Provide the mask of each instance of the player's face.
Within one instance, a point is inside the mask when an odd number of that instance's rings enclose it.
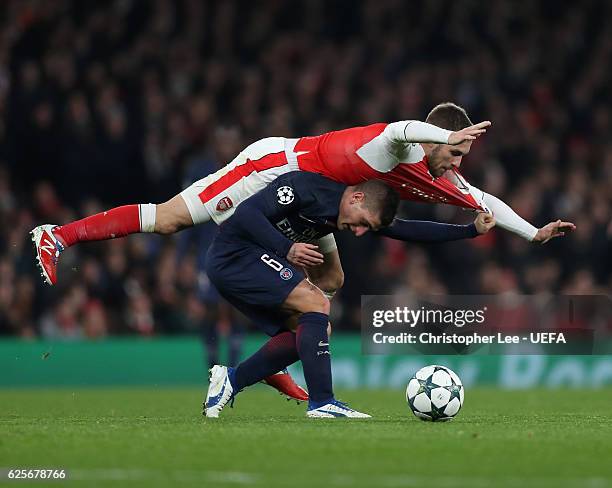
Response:
[[[472,141],[466,141],[458,145],[450,145],[444,144],[434,145],[428,156],[427,162],[430,174],[434,177],[437,178],[443,175],[448,170],[459,167],[463,157],[469,153]]]
[[[338,230],[350,230],[357,238],[372,230],[378,230],[381,226],[380,216],[374,214],[364,207],[363,202],[363,193],[357,191],[352,197],[341,203],[337,224]]]

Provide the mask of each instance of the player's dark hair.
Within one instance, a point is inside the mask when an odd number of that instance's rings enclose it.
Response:
[[[433,108],[426,118],[426,122],[451,131],[458,131],[470,126],[473,124],[464,108],[461,107],[451,102],[446,102],[440,104]]]
[[[386,227],[391,224],[397,212],[400,199],[398,193],[392,188],[384,182],[380,180],[369,180],[358,184],[354,187],[356,191],[362,191],[365,195],[364,207],[373,213],[377,213],[380,217],[382,227]]]

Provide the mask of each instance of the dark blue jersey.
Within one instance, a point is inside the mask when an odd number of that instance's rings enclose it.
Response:
[[[208,276],[227,300],[255,322],[258,327],[269,335],[273,335],[283,328],[285,313],[278,308],[292,291],[305,277],[300,267],[293,266],[285,258],[291,246],[296,242],[313,242],[334,230],[340,201],[346,187],[313,173],[301,172],[291,172],[280,177],[258,193],[240,204],[233,215],[219,227],[219,231],[210,247],[206,264]]]
[[[346,186],[313,173],[297,171],[288,173],[278,178],[258,193],[241,203],[237,208],[233,216],[221,225],[216,239],[222,241],[229,246],[234,246],[246,241],[257,245],[282,257],[286,256],[291,246],[296,242],[312,243],[335,230],[340,201]]]
[[[340,201],[346,186],[313,173],[296,171],[288,173],[278,178],[258,193],[241,203],[233,216],[221,225],[218,237],[229,246],[234,246],[245,240],[258,245],[282,257],[286,257],[291,246],[296,242],[311,243],[336,229]],[[395,218],[390,226],[377,231],[376,234],[404,241],[421,242],[442,242],[478,236],[475,225],[458,225],[421,221],[412,221]]]
[[[270,335],[276,334],[283,327],[284,313],[279,307],[291,292],[305,277],[302,269],[292,264],[285,258],[294,242],[313,242],[336,229],[339,208],[346,186],[309,172],[292,172],[281,176],[261,191],[240,204],[232,217],[223,223],[209,250],[206,269],[210,279],[227,300],[252,319],[264,331]],[[377,233],[398,239],[432,242],[468,237],[475,233],[474,226],[456,226],[426,222],[415,222],[396,219],[391,226]]]

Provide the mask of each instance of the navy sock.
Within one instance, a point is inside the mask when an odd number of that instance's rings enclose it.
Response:
[[[214,365],[219,364],[219,349],[217,327],[216,320],[211,320],[207,317],[202,323],[202,336],[206,352],[206,358],[208,366],[208,369],[212,368]]]
[[[327,332],[328,320],[328,315],[316,312],[309,312],[301,315],[298,321],[296,340],[298,353],[303,366],[304,375],[307,385],[311,404],[326,403],[333,400],[333,394],[329,340]]]
[[[279,334],[273,337],[255,353],[244,361],[239,364],[230,378],[233,388],[237,391],[256,383],[269,376],[276,373],[299,360],[296,345],[296,335],[292,332],[287,331]]]

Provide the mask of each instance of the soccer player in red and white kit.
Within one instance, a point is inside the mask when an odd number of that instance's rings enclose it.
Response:
[[[38,226],[31,232],[44,280],[51,285],[56,284],[58,255],[66,248],[80,242],[105,240],[142,232],[169,234],[211,220],[219,224],[229,217],[240,202],[257,192],[279,176],[290,171],[300,170],[314,172],[350,186],[369,179],[382,179],[398,191],[402,199],[438,203],[444,203],[493,214],[498,225],[534,242],[545,242],[574,228],[573,223],[557,221],[538,229],[523,219],[501,200],[468,184],[458,171],[463,157],[469,153],[472,142],[491,125],[488,121],[473,125],[464,109],[451,103],[435,106],[424,122],[411,120],[389,123],[381,123],[331,132],[318,136],[295,139],[276,137],[264,138],[248,146],[230,163],[213,174],[198,181],[163,204],[138,204],[122,206],[60,226],[49,224]],[[319,250],[324,252],[335,250],[335,242],[320,242]]]
[[[473,125],[464,109],[449,103],[439,105],[432,110],[425,122],[411,120],[389,123],[381,123],[331,132],[319,136],[294,139],[275,137],[262,139],[248,146],[227,166],[195,183],[165,203],[121,206],[62,226],[47,224],[34,228],[32,234],[42,275],[48,284],[55,284],[58,258],[62,250],[79,242],[104,240],[141,232],[171,234],[185,228],[211,220],[219,224],[229,217],[241,202],[261,189],[282,174],[298,170],[314,172],[350,186],[371,179],[382,179],[395,188],[403,199],[450,204],[478,211],[493,212],[498,225],[532,241],[543,242],[572,228],[574,224],[557,221],[537,229],[521,218],[500,200],[469,185],[457,172],[463,156],[468,155],[472,141],[483,134],[490,125],[488,121]],[[310,268],[309,278],[329,297],[342,285],[343,275],[333,236],[326,236],[316,245],[311,245],[310,257],[322,263],[318,270]],[[359,237],[365,229],[352,229]]]

